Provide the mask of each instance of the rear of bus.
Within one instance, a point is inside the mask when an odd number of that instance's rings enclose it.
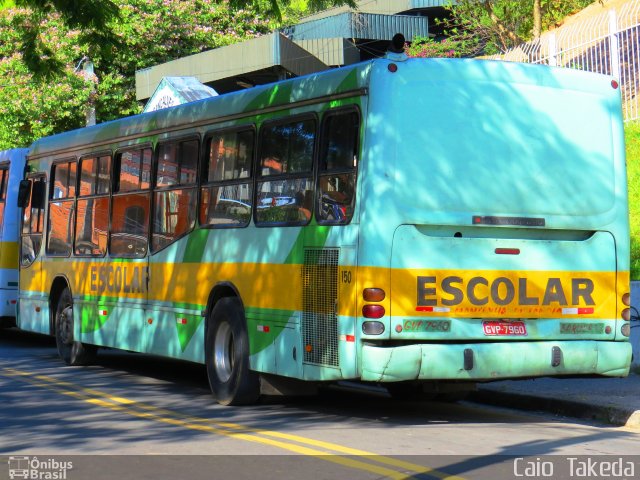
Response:
[[[0,152],[0,327],[15,326],[17,296],[18,296],[18,228],[19,214],[17,206],[17,197],[18,185],[23,176],[26,156],[28,149],[11,149]]]
[[[360,232],[358,256],[361,379],[369,381],[446,380],[471,381],[540,376],[585,375],[626,376],[631,358],[628,315],[629,269],[629,232],[623,131],[619,84],[610,77],[567,69],[503,62],[468,60],[413,59],[399,62],[378,61],[372,69],[363,153],[360,169]]]

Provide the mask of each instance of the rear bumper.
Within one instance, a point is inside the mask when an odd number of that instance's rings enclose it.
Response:
[[[628,374],[631,360],[631,344],[627,342],[595,341],[546,341],[542,342],[510,342],[455,344],[419,344],[396,347],[383,347],[372,345],[362,345],[362,381],[389,382],[411,380],[465,380],[476,381],[538,376],[577,375],[585,375],[624,376]],[[562,351],[558,366],[552,366],[552,350],[556,346]],[[465,369],[464,351],[468,349],[472,350],[473,361],[470,369]],[[470,366],[467,352],[467,368]]]

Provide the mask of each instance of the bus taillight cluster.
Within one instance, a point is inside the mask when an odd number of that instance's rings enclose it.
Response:
[[[375,302],[377,303],[369,303],[363,306],[362,313],[365,318],[374,319],[382,318],[385,314],[385,308],[377,302],[382,302],[386,296],[385,290],[378,288],[367,288],[363,290],[363,299],[367,302]],[[364,333],[370,335],[378,335],[383,333],[385,329],[383,322],[371,321],[364,321],[362,328]]]

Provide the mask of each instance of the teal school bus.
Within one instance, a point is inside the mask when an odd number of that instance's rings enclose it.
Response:
[[[25,182],[20,253],[19,327],[55,336],[60,356],[70,365],[90,362],[99,347],[111,347],[205,363],[213,395],[222,404],[252,404],[269,386],[286,392],[325,382],[352,380],[384,385],[397,395],[425,388],[443,392],[482,381],[541,376],[594,375],[625,376],[629,369],[629,230],[620,92],[615,78],[566,69],[481,60],[408,59],[397,56],[306,76],[40,139],[31,146]]]

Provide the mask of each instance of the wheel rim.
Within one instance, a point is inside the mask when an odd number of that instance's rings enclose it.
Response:
[[[71,345],[73,342],[73,314],[72,307],[69,305],[62,309],[58,315],[58,323],[57,327],[59,334],[60,339],[63,344],[67,345]]]
[[[217,329],[214,345],[214,363],[216,374],[221,382],[227,382],[231,377],[234,364],[234,348],[233,335],[230,326],[227,322],[223,322]]]

